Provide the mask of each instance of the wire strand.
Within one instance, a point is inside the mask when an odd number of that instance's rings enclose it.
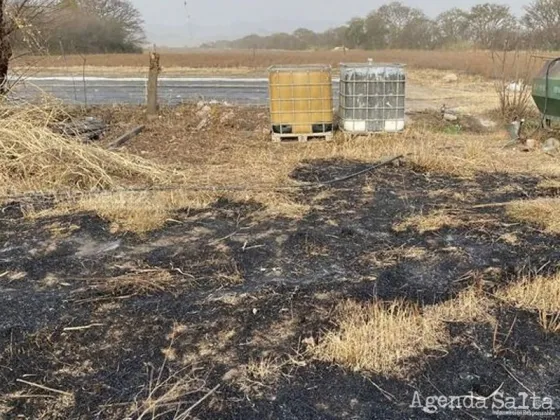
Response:
[[[274,186],[270,185],[250,186],[173,186],[165,187],[165,186],[146,188],[136,188],[116,190],[82,191],[62,191],[40,192],[32,192],[24,194],[0,196],[0,201],[11,202],[40,199],[61,201],[74,199],[78,197],[88,197],[106,195],[113,195],[125,193],[160,192],[182,191],[203,192],[230,192],[253,191],[267,191],[272,192],[305,190],[321,188],[344,182],[361,176],[369,173],[377,169],[392,163],[405,157],[404,155],[398,155],[383,160],[365,169],[346,176],[326,181],[310,182],[293,185],[288,185]]]

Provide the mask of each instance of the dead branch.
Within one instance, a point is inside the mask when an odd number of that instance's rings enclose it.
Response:
[[[73,394],[68,392],[63,391],[52,388],[39,384],[23,380],[24,379],[16,379],[16,382],[18,382],[37,388],[47,391],[53,392],[62,395],[69,397],[73,397]]]
[[[133,138],[138,135],[145,129],[145,125],[141,125],[126,133],[111,143],[108,147],[110,149],[118,148]]]

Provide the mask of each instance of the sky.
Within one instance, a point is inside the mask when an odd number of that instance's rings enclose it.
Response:
[[[171,47],[194,46],[202,42],[224,39],[232,39],[255,33],[263,35],[281,31],[290,32],[300,27],[306,27],[313,30],[319,31],[343,24],[351,18],[357,16],[364,16],[372,10],[388,2],[381,0],[185,0],[165,0],[131,0],[144,16],[148,38],[151,43]],[[469,8],[473,5],[493,0],[433,0],[401,0],[405,5],[421,8],[428,16],[435,17],[438,13],[453,7]],[[532,0],[494,0],[497,3],[509,5],[515,14],[521,14],[524,6]]]

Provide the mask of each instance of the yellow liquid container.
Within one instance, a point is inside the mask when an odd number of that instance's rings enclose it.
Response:
[[[332,72],[330,66],[274,66],[269,69],[269,90],[272,133],[278,135],[303,134],[307,135],[329,133],[333,131],[333,103]]]

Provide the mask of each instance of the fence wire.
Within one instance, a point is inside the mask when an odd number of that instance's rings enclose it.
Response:
[[[30,202],[57,202],[74,201],[81,198],[88,197],[108,195],[163,192],[203,192],[216,193],[239,192],[262,192],[301,191],[318,189],[332,186],[363,176],[392,163],[398,161],[405,159],[406,155],[396,155],[379,161],[364,169],[341,177],[325,181],[309,182],[302,182],[297,184],[287,185],[273,185],[269,184],[212,186],[190,185],[164,186],[158,186],[147,188],[135,188],[111,190],[81,191],[74,190],[42,192],[29,192],[21,194],[17,194],[0,196],[0,203],[19,202],[25,201]]]

